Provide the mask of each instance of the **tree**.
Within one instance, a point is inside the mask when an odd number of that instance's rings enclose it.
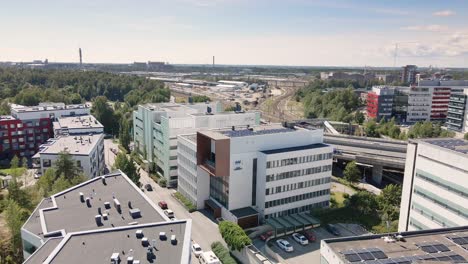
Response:
[[[10,199],[6,200],[5,212],[5,216],[6,224],[10,232],[12,237],[11,242],[14,255],[21,259],[22,254],[20,254],[22,248],[21,229],[22,226],[27,217],[28,212],[23,209],[16,201]]]
[[[19,162],[20,162],[18,157],[19,156],[15,155],[10,162],[10,168],[13,169],[13,170],[18,168],[19,166]]]
[[[27,158],[23,157],[21,160],[21,165],[24,171],[24,185],[26,185],[27,178],[29,175],[29,170],[28,172],[29,167],[28,166],[28,162]]]
[[[43,197],[48,197],[52,190],[52,187],[54,182],[56,178],[57,173],[55,169],[54,168],[50,168],[45,171],[45,173],[39,179],[36,184],[36,188],[40,191]]]
[[[397,220],[399,215],[399,211],[401,199],[402,191],[401,187],[393,184],[389,184],[383,189],[381,193],[378,197],[378,201],[380,209],[385,219],[390,221]]]
[[[67,180],[71,180],[79,174],[78,169],[75,163],[75,162],[71,156],[68,152],[62,151],[64,152],[59,153],[58,159],[55,162],[56,175],[56,179],[63,175]]]
[[[468,133],[465,133],[464,135],[464,139],[467,140],[468,140]]]
[[[119,135],[120,144],[128,151],[130,150],[129,148],[130,140],[131,142],[130,131],[130,127],[128,119],[124,116],[123,116],[121,120]]]
[[[139,182],[140,176],[136,169],[136,167],[132,158],[128,158],[127,154],[120,152],[116,157],[115,162],[114,164],[115,168],[119,169],[127,175],[135,184],[139,185]]]
[[[108,99],[104,96],[97,96],[93,102],[93,105],[91,110],[94,115],[99,122],[104,126],[104,129],[106,133],[114,134],[118,132],[117,127],[118,126],[114,115],[114,112],[108,103]]]
[[[364,114],[360,111],[357,111],[354,116],[354,120],[356,123],[361,124],[364,122],[365,118]]]
[[[361,173],[358,167],[357,166],[355,161],[352,161],[347,164],[344,171],[344,178],[349,182],[353,184],[359,182],[361,178]]]
[[[52,186],[52,188],[51,193],[54,194],[58,193],[69,188],[73,186],[69,180],[63,175],[56,179]]]
[[[353,195],[347,200],[346,201],[347,205],[364,215],[370,215],[375,214],[377,213],[378,205],[377,196],[369,192],[365,191],[359,191]]]
[[[243,249],[244,247],[249,245],[252,243],[251,239],[247,236],[243,229],[237,224],[229,221],[221,221],[219,225],[219,230],[223,238],[230,249],[239,251]]]
[[[366,123],[364,128],[365,132],[368,137],[380,137],[378,130],[378,128],[377,124],[375,120],[370,120],[370,121]]]
[[[8,187],[8,199],[14,201],[22,207],[27,208],[31,208],[31,204],[28,196],[26,192],[22,189],[20,183],[15,179],[17,178],[14,178],[9,182]]]

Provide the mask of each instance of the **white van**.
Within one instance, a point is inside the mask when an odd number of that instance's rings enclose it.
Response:
[[[174,213],[172,210],[168,209],[167,209],[163,211],[165,212],[163,213],[165,213],[167,217],[171,218],[175,218]]]
[[[201,254],[199,258],[199,262],[202,264],[221,264],[221,262],[214,253],[213,251],[208,251],[201,253]]]

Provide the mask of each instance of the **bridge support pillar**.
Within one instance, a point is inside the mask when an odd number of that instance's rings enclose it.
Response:
[[[382,165],[374,165],[372,169],[372,179],[376,184],[380,185],[382,181],[383,167]]]

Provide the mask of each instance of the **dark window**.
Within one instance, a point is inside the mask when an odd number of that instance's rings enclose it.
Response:
[[[255,206],[256,204],[256,196],[257,178],[257,159],[253,159],[253,164],[252,181],[252,206]]]

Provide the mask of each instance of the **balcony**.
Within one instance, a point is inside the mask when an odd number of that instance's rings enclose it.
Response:
[[[201,168],[206,170],[209,173],[214,176],[215,174],[215,162],[213,160],[205,159],[205,161],[200,166]]]

